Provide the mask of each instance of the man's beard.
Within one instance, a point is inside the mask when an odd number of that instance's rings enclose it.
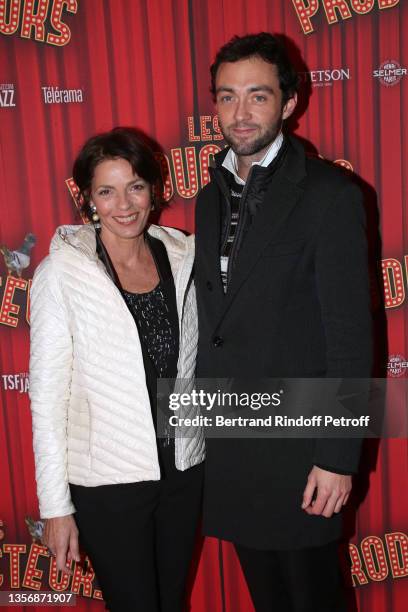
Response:
[[[237,140],[224,131],[220,123],[220,127],[226,142],[232,149],[236,155],[243,156],[247,156],[254,155],[267,147],[275,140],[281,129],[281,123],[275,123],[258,136],[255,140],[244,141]]]

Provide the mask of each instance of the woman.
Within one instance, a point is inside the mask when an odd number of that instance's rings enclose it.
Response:
[[[156,209],[161,189],[160,169],[153,155],[133,129],[118,128],[87,140],[74,164],[73,177],[80,190],[84,211],[92,221],[91,225],[59,227],[52,240],[49,254],[35,272],[31,296],[31,331],[30,390],[38,493],[41,516],[46,519],[43,541],[56,556],[58,569],[65,571],[72,560],[79,561],[78,536],[93,565],[109,609],[122,612],[127,610],[175,612],[181,610],[200,508],[204,450],[202,431],[188,432],[185,437],[156,439],[155,421],[156,378],[161,377],[190,380],[194,373],[197,338],[195,294],[191,276],[194,254],[193,237],[176,230],[148,224],[151,211]]]

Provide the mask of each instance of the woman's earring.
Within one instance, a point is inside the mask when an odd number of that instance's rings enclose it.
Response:
[[[94,224],[98,223],[100,219],[95,205],[91,203],[90,207],[92,212],[92,220]]]

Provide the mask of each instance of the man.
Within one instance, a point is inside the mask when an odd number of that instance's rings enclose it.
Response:
[[[296,109],[298,77],[279,39],[267,33],[234,38],[220,49],[211,68],[212,88],[221,129],[229,148],[216,155],[210,181],[198,198],[196,220],[196,281],[199,316],[198,376],[211,378],[320,377],[369,377],[371,356],[371,334],[364,216],[361,193],[341,170],[318,159],[308,159],[299,140],[282,134],[282,124]],[[346,610],[339,573],[337,543],[341,533],[340,511],[347,501],[352,487],[351,474],[357,470],[360,446],[356,440],[338,439],[208,439],[204,510],[204,533],[234,542],[257,612],[329,612]]]

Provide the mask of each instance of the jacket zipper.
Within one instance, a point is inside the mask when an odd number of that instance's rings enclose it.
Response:
[[[175,284],[176,294],[176,303],[177,301],[178,293],[177,289],[179,288],[181,294],[181,301],[180,305],[177,303],[179,321],[179,357],[177,365],[177,378],[179,371],[179,362],[181,358],[184,343],[183,340],[183,334],[184,312],[188,289],[190,282],[192,282],[191,277],[191,269],[188,276],[186,270],[187,264],[186,260],[184,260],[178,272],[178,277]],[[177,444],[177,439],[174,435],[174,441],[175,463],[178,457],[182,465],[185,463],[185,454],[183,451],[183,447]],[[168,435],[169,437],[170,432],[169,430]]]

